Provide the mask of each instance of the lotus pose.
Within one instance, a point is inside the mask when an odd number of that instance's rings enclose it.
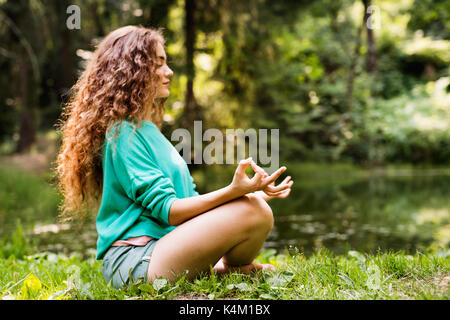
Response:
[[[240,161],[230,184],[218,190],[202,195],[198,193],[185,161],[160,131],[165,102],[169,94],[170,80],[173,73],[167,64],[162,31],[138,26],[126,26],[111,32],[99,44],[84,71],[74,86],[70,101],[65,106],[60,128],[62,144],[57,160],[57,169],[61,191],[64,197],[63,214],[81,216],[94,209],[97,213],[97,259],[103,260],[102,274],[117,288],[140,277],[149,282],[161,276],[172,281],[186,272],[188,279],[209,271],[224,273],[237,269],[247,273],[253,270],[273,268],[273,266],[253,263],[273,225],[273,213],[267,202],[274,197],[284,198],[289,195],[293,181],[288,177],[276,187],[274,182],[287,168],[281,167],[270,176],[250,158]],[[250,165],[255,173],[250,179],[244,171]]]

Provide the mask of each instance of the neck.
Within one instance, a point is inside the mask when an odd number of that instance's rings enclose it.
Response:
[[[161,98],[156,98],[153,104],[154,105],[147,105],[142,115],[141,120],[149,121],[154,123],[155,124],[159,127],[158,123],[161,119],[156,118],[159,116],[157,110],[158,112],[157,108],[159,108],[163,102]]]

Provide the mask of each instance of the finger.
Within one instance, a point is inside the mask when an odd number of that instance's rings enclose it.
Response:
[[[281,184],[275,187],[276,186],[267,185],[264,190],[267,190],[271,192],[277,192],[282,191],[286,189],[291,187],[291,184],[289,183],[284,183],[286,184]]]
[[[291,191],[291,189],[286,189],[288,190],[283,191],[281,194],[276,197],[281,198],[286,198],[288,195],[289,197],[289,195]]]
[[[291,178],[291,176],[287,176],[277,187],[275,187],[274,182],[271,183],[267,185],[268,190],[272,191],[273,192],[277,192],[275,191],[277,190],[272,188],[277,188],[280,187],[279,190],[282,190],[281,186],[283,185],[287,185],[289,181]],[[291,186],[293,182],[292,180],[290,185]]]
[[[280,191],[281,192],[274,192],[276,193],[268,192],[264,191],[268,196],[275,197],[287,196],[290,192],[291,188],[288,188],[288,189]]]
[[[262,173],[256,172],[254,176],[251,179],[251,183],[259,185],[261,184],[261,179],[262,181],[263,177],[261,174]]]
[[[286,183],[290,181],[289,180],[291,179],[291,176],[287,176],[280,184]]]
[[[259,166],[252,160],[251,163],[252,167],[255,172],[260,172],[263,176],[267,175],[268,177],[268,175],[265,171],[264,169]]]
[[[269,177],[265,178],[264,183],[266,185],[270,184],[270,183],[275,181],[286,169],[285,165],[277,170],[271,175]]]
[[[237,171],[242,174],[245,174],[246,169],[251,162],[252,160],[251,156],[250,158],[244,159],[243,159],[239,162],[238,167],[236,171]]]
[[[290,193],[291,192],[291,188],[288,188],[288,189],[275,193],[266,192],[267,195],[273,197],[283,198],[287,197]]]
[[[292,184],[287,184],[283,186],[285,188],[279,189],[274,189],[276,190],[272,189],[266,188],[262,191],[265,192],[267,194],[276,194],[281,193],[291,188]]]
[[[267,192],[265,190],[266,195],[272,197],[277,197],[283,193],[284,191],[285,193],[284,189],[283,191],[275,193]]]

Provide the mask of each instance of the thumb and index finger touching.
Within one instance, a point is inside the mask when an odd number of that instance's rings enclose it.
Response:
[[[269,175],[260,167],[253,161],[252,157],[248,158],[244,160],[243,169],[245,173],[245,169],[249,163],[252,167],[252,168],[255,173],[255,177],[253,178],[257,177],[259,179],[262,175],[263,179],[263,185],[267,185],[275,181],[287,168],[283,166],[278,169],[273,173]]]
[[[251,157],[250,157],[246,159],[242,159],[239,163],[238,167],[236,171],[240,174],[242,175],[246,175],[245,171],[248,166],[250,164],[255,172],[255,174],[251,179],[251,181],[260,181],[262,176],[263,178],[264,176],[263,171],[265,174],[264,170],[255,170],[256,169],[252,166],[255,164]]]
[[[252,157],[248,157],[250,158],[240,160],[239,164],[238,165],[237,171],[242,174],[245,174],[245,171],[249,164],[250,165],[252,161],[253,163]]]

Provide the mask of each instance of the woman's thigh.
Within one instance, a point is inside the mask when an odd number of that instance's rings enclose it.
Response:
[[[249,264],[258,253],[273,225],[273,216],[269,205],[261,198],[250,196],[245,196],[217,207],[185,222],[159,240],[152,253],[148,270],[148,281],[161,276],[173,280],[177,275],[181,275],[185,270],[189,270],[188,278],[192,278],[200,272],[209,271],[210,266],[216,264],[224,255],[226,259],[228,253],[233,264]]]

